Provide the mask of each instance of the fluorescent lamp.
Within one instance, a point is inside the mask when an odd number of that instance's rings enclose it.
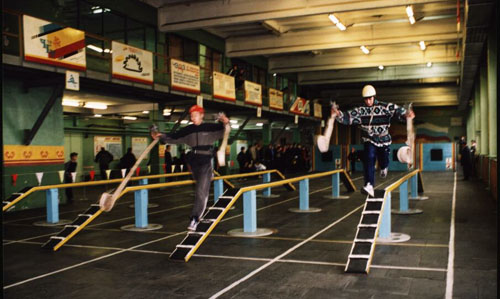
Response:
[[[330,20],[331,20],[333,24],[337,26],[339,30],[343,31],[346,30],[346,26],[342,24],[334,14],[329,14],[329,16],[328,16]]]
[[[275,78],[277,74],[275,73],[273,73],[273,75]]]
[[[94,117],[98,118],[103,116],[100,114],[94,114]]]
[[[182,119],[181,124],[188,124],[189,121],[187,120],[183,120]]]
[[[420,41],[419,44],[422,51],[424,51],[426,48],[425,42],[424,41]]]
[[[416,21],[414,17],[415,16],[410,16],[412,17],[409,17],[410,24],[413,25]]]
[[[257,128],[258,127],[262,127],[263,125],[263,123],[256,123]]]
[[[107,109],[107,105],[102,103],[94,102],[86,102],[84,106],[85,108],[94,109],[99,109],[103,110]]]
[[[368,50],[364,45],[359,48],[363,51],[363,53],[368,55],[370,52],[369,48]]]
[[[406,12],[408,16],[410,23],[410,24],[414,24],[415,22],[414,13],[411,5],[407,5],[409,6],[406,6]]]
[[[380,65],[378,66],[379,70],[383,70],[384,68],[384,66],[382,65]]]
[[[69,100],[63,100],[62,103],[63,107],[64,106],[79,107],[80,105],[79,101]]]
[[[238,120],[230,120],[230,123],[235,124],[239,123],[238,122]]]
[[[240,127],[240,126],[236,124],[234,124],[230,126],[232,127],[230,128],[237,129]]]
[[[428,67],[432,67],[432,62],[429,62],[425,65]]]
[[[145,110],[141,113],[145,114],[149,114],[150,112],[146,110]]]
[[[133,116],[123,116],[123,119],[126,120],[137,120],[137,117]]]
[[[92,45],[87,45],[87,49],[88,48],[97,52],[102,53],[103,51],[103,49],[99,47]]]

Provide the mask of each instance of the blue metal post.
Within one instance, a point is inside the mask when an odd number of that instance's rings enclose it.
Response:
[[[410,178],[411,182],[411,197],[413,198],[417,198],[418,196],[418,173]]]
[[[214,203],[216,203],[221,195],[223,194],[223,180],[219,179],[220,180],[214,180]]]
[[[270,177],[270,173],[265,173],[263,176],[263,183],[269,183],[271,181]],[[263,196],[269,197],[270,195],[271,197],[271,189],[270,187],[263,189]]]
[[[309,179],[304,179],[299,182],[299,196],[300,194],[299,206],[300,210],[309,210]]]
[[[380,228],[379,229],[379,238],[390,238],[391,236],[391,193],[389,192],[386,197],[383,210]]]
[[[244,225],[243,232],[256,232],[257,228],[256,204],[256,190],[252,190],[244,193],[243,196],[243,201]]]
[[[46,200],[47,218],[47,222],[50,223],[58,223],[59,221],[58,197],[58,189],[54,188],[55,189],[50,189],[46,191]]]
[[[400,194],[400,211],[403,212],[407,212],[409,207],[408,196],[408,182],[407,180],[401,184],[399,188]]]
[[[148,225],[148,191],[149,190],[145,189],[135,191],[134,195],[135,205],[135,226],[138,228],[146,228]],[[148,180],[146,179],[139,180],[139,185],[148,185]]]
[[[339,197],[339,173],[334,173],[332,176],[332,197]]]

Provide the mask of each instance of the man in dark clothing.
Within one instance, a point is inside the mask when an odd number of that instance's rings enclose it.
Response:
[[[237,160],[239,165],[240,173],[247,173],[248,163],[247,155],[245,151],[245,147],[241,147],[241,149],[237,156]]]
[[[106,170],[109,169],[109,163],[114,160],[112,154],[107,151],[106,151],[104,147],[102,147],[99,153],[96,155],[95,160],[96,163],[99,163],[100,173],[101,179],[107,179]]]
[[[471,158],[471,166],[472,166],[471,170],[471,174],[472,176],[476,176],[476,142],[475,140],[471,140],[470,154]]]
[[[463,168],[463,170],[464,180],[468,180],[470,176],[472,171],[472,167],[471,152],[465,141],[461,141],[460,143],[461,147],[460,154],[461,152],[461,157],[460,161]]]
[[[132,148],[128,148],[127,151],[127,152],[120,160],[120,161],[121,168],[126,168],[126,172],[127,174],[134,165],[136,163],[136,159],[135,155],[132,152]]]
[[[355,170],[355,166],[357,159],[357,153],[355,148],[353,147],[352,146],[351,151],[348,156],[348,159],[351,163],[351,175],[354,174]]]
[[[77,164],[77,158],[78,154],[76,152],[72,152],[70,155],[70,160],[65,163],[64,166],[64,183],[72,183],[73,181],[71,173],[76,172]],[[67,199],[67,203],[72,205],[73,201],[73,189],[71,188],[67,188],[66,187],[65,192]]]
[[[206,208],[209,194],[211,180],[213,176],[213,168],[212,164],[213,150],[213,143],[217,140],[223,138],[225,130],[230,130],[229,119],[222,113],[219,118],[219,123],[203,123],[204,114],[204,110],[201,106],[193,105],[189,111],[191,120],[193,124],[187,126],[173,133],[164,134],[157,132],[152,132],[151,135],[154,139],[159,138],[162,143],[178,144],[185,143],[193,148],[186,156],[186,161],[190,167],[193,177],[196,182],[195,199],[190,218],[191,220],[187,230],[195,231],[202,215]]]

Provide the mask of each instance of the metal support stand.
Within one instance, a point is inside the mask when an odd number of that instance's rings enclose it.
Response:
[[[257,229],[257,224],[256,201],[256,191],[254,190],[244,192],[243,197],[243,219],[244,217],[243,229],[234,229],[229,231],[228,234],[233,236],[248,237],[266,236],[276,232],[276,230],[264,228]]]
[[[135,209],[135,225],[126,225],[121,227],[122,230],[135,231],[147,231],[161,229],[163,226],[159,224],[148,224],[148,191],[149,190],[145,189],[135,191],[134,195]],[[139,180],[139,185],[148,185],[148,180],[146,179]]]
[[[299,204],[299,209],[295,208],[291,208],[288,210],[292,212],[303,213],[314,213],[319,212],[322,210],[319,208],[313,208],[309,207],[309,179],[304,179],[299,182],[299,197],[300,195]]]
[[[391,211],[390,213],[391,205],[391,193],[388,193],[387,197],[385,200],[384,206],[382,214],[382,218],[377,239],[377,242],[386,243],[404,242],[410,240],[410,236],[406,234],[399,233],[395,233],[391,232]]]
[[[68,224],[72,222],[71,220],[59,220],[59,208],[58,189],[54,188],[46,191],[46,199],[47,221],[39,221],[32,224],[38,226],[55,226],[64,225]]]
[[[334,173],[332,176],[332,195],[330,196],[324,196],[324,198],[331,199],[347,199],[350,197],[348,196],[340,196],[340,190],[339,173]]]
[[[276,198],[281,196],[275,194],[271,194],[271,188],[269,187],[264,189],[263,190],[262,195],[258,195],[259,198]],[[271,182],[270,176],[272,175],[270,173],[266,173],[264,174],[263,175],[263,183],[267,183]]]
[[[393,209],[392,212],[394,214],[400,214],[404,215],[419,214],[423,212],[421,209],[409,209],[408,194],[408,181],[406,181],[401,184],[399,188],[400,198],[400,208],[399,210]]]
[[[418,179],[417,175],[416,175],[411,178],[410,177],[411,187],[411,197],[408,199],[413,200],[425,200],[429,198],[426,196],[418,196]]]

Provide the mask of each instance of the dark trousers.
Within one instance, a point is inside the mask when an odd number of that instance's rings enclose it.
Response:
[[[351,173],[354,173],[355,171],[355,166],[356,162],[355,161],[351,161]]]
[[[389,163],[389,154],[390,150],[389,146],[378,147],[373,144],[369,142],[364,142],[364,158],[363,162],[364,170],[364,178],[365,186],[368,182],[373,186],[375,186],[374,182],[375,172],[375,163],[377,158],[379,163],[380,169],[384,169],[388,167]]]
[[[205,210],[207,204],[210,188],[211,180],[213,176],[213,167],[210,161],[209,163],[202,163],[191,165],[191,170],[193,177],[196,182],[195,187],[195,199],[193,208],[191,214],[191,218],[195,217],[199,220],[203,214]]]
[[[73,189],[71,188],[65,188],[65,192],[67,199],[67,203],[72,203],[73,201]],[[64,183],[72,183],[72,179],[70,174],[69,176],[66,175],[65,174]]]

